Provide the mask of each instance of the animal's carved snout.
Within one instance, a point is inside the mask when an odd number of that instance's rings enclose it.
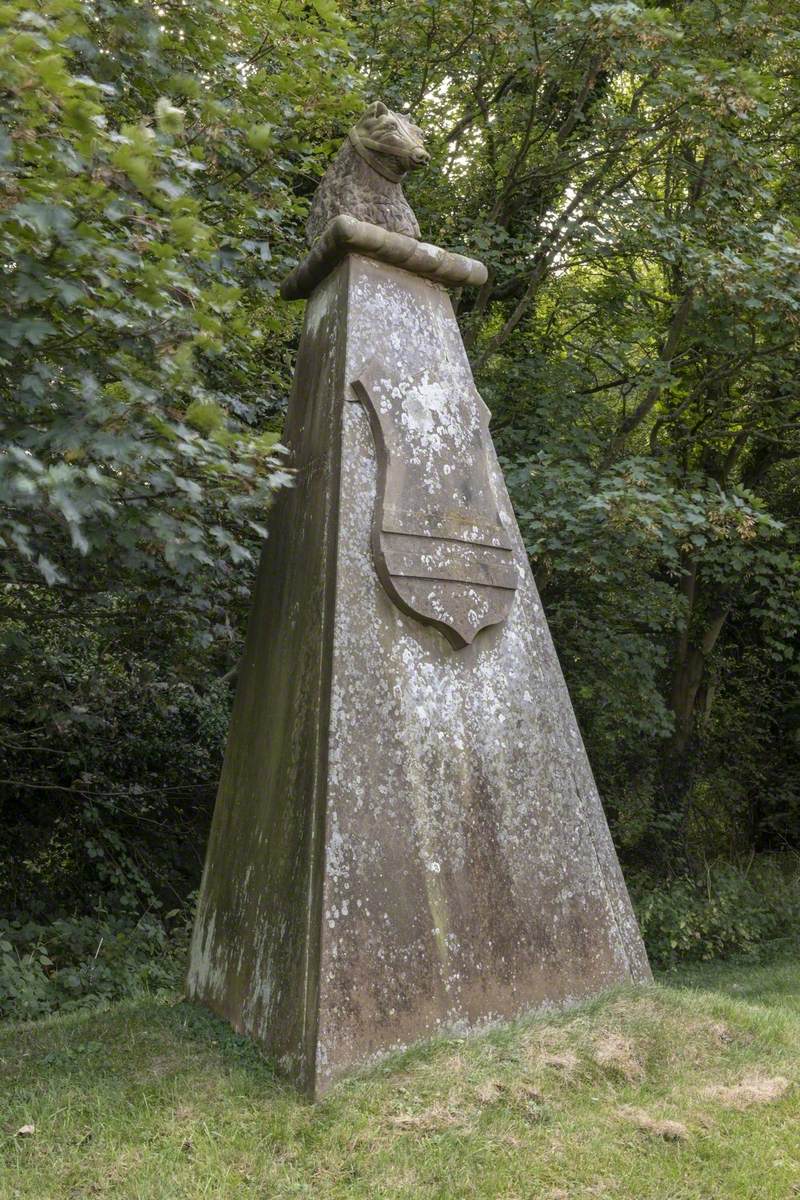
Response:
[[[410,154],[410,160],[415,167],[421,167],[427,165],[430,160],[430,155],[422,146],[413,148]]]

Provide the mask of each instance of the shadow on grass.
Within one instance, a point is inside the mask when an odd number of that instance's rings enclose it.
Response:
[[[202,1007],[187,1002],[140,998],[117,1003],[107,1009],[78,1011],[31,1022],[0,1024],[0,1084],[27,1074],[27,1065],[50,1084],[89,1081],[102,1075],[104,1082],[128,1086],[132,1077],[193,1075],[200,1066],[209,1071],[242,1073],[275,1098],[295,1095],[294,1090],[277,1076],[272,1065],[253,1042],[235,1033],[226,1023]]]

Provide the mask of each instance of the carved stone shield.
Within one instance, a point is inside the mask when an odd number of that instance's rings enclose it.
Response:
[[[372,529],[373,552],[377,573],[388,594],[401,610],[440,629],[457,649],[470,644],[481,629],[505,620],[513,603],[518,578],[510,540],[499,514],[491,482],[489,462],[489,412],[472,381],[455,381],[449,372],[428,368],[401,380],[375,356],[351,386],[367,410],[375,442],[378,467],[378,489]]]

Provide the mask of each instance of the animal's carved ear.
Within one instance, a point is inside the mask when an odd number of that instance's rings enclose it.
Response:
[[[364,115],[368,117],[377,117],[387,115],[390,110],[382,101],[377,101],[367,107]]]

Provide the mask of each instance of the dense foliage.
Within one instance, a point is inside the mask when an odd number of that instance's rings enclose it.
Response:
[[[226,721],[229,686],[224,681],[235,661],[269,494],[290,478],[277,444],[297,313],[275,303],[276,283],[298,256],[298,219],[326,148],[317,131],[321,122],[348,120],[350,54],[333,11],[284,2],[265,11],[247,2],[227,5],[224,37],[214,2],[166,11],[136,5],[57,0],[35,10],[20,2],[3,8],[0,244],[2,248],[0,523],[3,551],[2,655],[4,857],[0,877],[4,909],[23,916],[74,912],[104,895],[113,909],[182,903],[196,876]]]
[[[158,913],[182,909],[197,880],[268,496],[291,475],[278,440],[298,328],[298,307],[276,301],[277,283],[301,253],[302,220],[325,160],[367,98],[409,110],[430,134],[431,168],[408,188],[427,238],[486,260],[488,284],[457,298],[459,315],[554,635],[621,853],[635,880],[646,930],[656,957],[736,951],[785,932],[797,911],[795,884],[722,864],[713,868],[723,914],[747,908],[741,920],[708,913],[708,861],[800,849],[800,701],[798,697],[800,370],[800,6],[768,0],[681,3],[473,0],[470,4],[245,0],[147,6],[86,0],[10,1],[1,11],[0,243],[4,281],[0,319],[0,533],[3,548],[0,910],[7,915],[5,963],[44,953],[43,979],[70,969],[68,923],[82,947],[117,919],[149,930]]]

